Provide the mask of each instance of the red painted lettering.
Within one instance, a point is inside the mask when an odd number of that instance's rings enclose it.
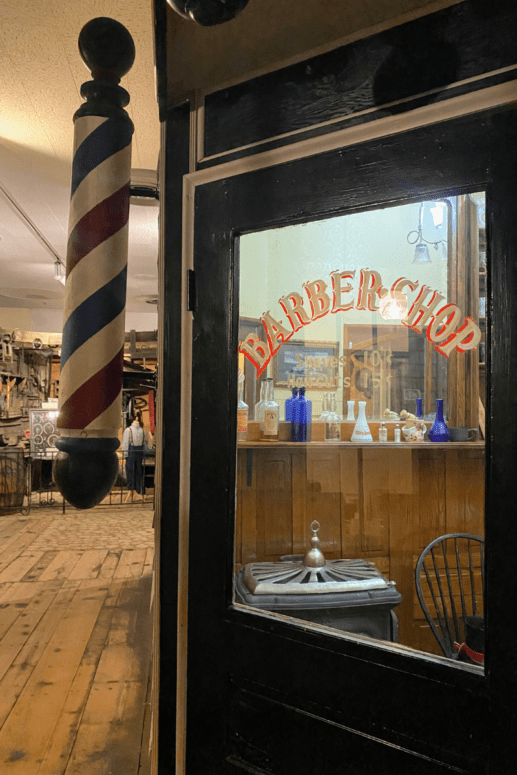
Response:
[[[445,298],[435,290],[433,293],[429,305],[425,305],[424,302],[431,289],[424,284],[421,289],[406,317],[402,322],[406,327],[410,328],[418,333],[422,333],[424,327],[432,316],[435,309]]]
[[[362,269],[360,273],[360,283],[357,306],[357,310],[363,310],[378,311],[378,305],[376,296],[380,298],[382,291],[386,290],[382,287],[382,280],[379,273],[375,271],[367,269]]]
[[[301,327],[310,323],[311,321],[306,311],[303,307],[303,299],[301,295],[295,291],[279,299],[279,303],[282,307],[292,327],[294,332],[298,331]]]
[[[455,348],[460,352],[464,352],[475,349],[479,343],[481,338],[481,331],[472,317],[466,317],[464,323],[458,331],[450,336],[442,345],[435,345],[435,349],[447,358],[452,351]]]
[[[431,323],[428,325],[426,333],[428,340],[432,342],[439,342],[448,338],[457,326],[462,316],[461,311],[457,305],[451,303],[444,306],[434,317]]]
[[[289,340],[293,333],[293,330],[287,330],[282,324],[282,323],[274,319],[268,310],[261,318],[261,321],[264,327],[269,345],[269,349],[272,357],[274,355],[283,343]]]
[[[249,333],[239,347],[239,351],[243,353],[257,369],[257,378],[263,372],[270,360],[271,356],[268,344],[259,339],[259,337],[254,333]]]
[[[330,306],[330,297],[325,292],[328,285],[322,280],[317,280],[312,282],[308,282],[303,284],[308,296],[311,309],[311,322],[324,316],[329,312]]]
[[[355,276],[355,270],[350,271],[335,271],[330,273],[332,282],[333,296],[331,313],[335,313],[339,311],[347,311],[353,308],[354,304],[353,298],[344,305],[342,301],[342,295],[350,292],[353,288],[352,283],[343,281],[352,280]]]

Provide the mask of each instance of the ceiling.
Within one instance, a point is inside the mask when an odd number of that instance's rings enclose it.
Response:
[[[98,16],[114,17],[128,28],[135,42],[136,54],[135,64],[120,84],[129,92],[131,100],[127,110],[135,126],[132,150],[132,182],[155,182],[159,148],[159,117],[155,95],[152,0],[68,0],[64,4],[52,0],[2,0],[2,23],[0,27],[0,248],[0,329],[2,309],[14,308],[60,310],[63,304],[64,287],[54,279],[54,253],[66,264],[66,252],[73,139],[73,114],[83,102],[80,93],[81,83],[92,79],[79,55],[77,42],[80,30],[87,21]],[[157,296],[158,210],[156,200],[144,199],[142,204],[130,204],[127,313],[156,313],[156,306],[150,306],[144,299]]]

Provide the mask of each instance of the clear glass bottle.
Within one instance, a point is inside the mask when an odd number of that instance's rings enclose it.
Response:
[[[263,415],[261,421],[261,438],[268,440],[278,440],[279,436],[279,406],[274,399],[274,388],[272,378],[266,378],[267,385],[266,390],[266,398],[263,409]]]
[[[382,421],[379,428],[379,442],[387,442],[387,429],[384,421]]]
[[[261,422],[263,415],[263,409],[265,401],[266,393],[266,388],[267,384],[266,380],[261,381],[260,393],[260,397],[259,401],[255,404],[254,415],[255,421]]]
[[[327,416],[329,412],[329,392],[325,391],[322,398],[322,411],[319,420],[325,422]]]
[[[325,433],[325,441],[332,442],[341,441],[341,425],[340,427],[341,419],[336,410],[336,398],[335,393],[331,395],[329,400],[330,408],[326,418]]]
[[[244,401],[244,377],[239,378],[238,387],[237,422],[237,440],[247,440],[248,436],[248,421],[249,407]]]
[[[397,444],[401,442],[401,429],[399,424],[396,424],[394,431],[394,440]]]

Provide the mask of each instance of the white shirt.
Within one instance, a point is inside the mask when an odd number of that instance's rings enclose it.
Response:
[[[144,446],[144,449],[147,448],[147,435],[141,427],[139,423],[135,421],[124,431],[122,445],[122,450],[125,454],[126,457],[129,446]]]

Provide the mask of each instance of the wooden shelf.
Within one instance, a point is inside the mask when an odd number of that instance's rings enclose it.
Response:
[[[323,441],[307,442],[267,441],[238,441],[237,449],[264,449],[272,448],[276,449],[281,448],[287,449],[292,448],[307,448],[311,449],[322,448],[330,449],[335,448],[364,448],[368,449],[377,448],[406,449],[423,449],[427,448],[438,449],[452,449],[457,450],[462,449],[485,448],[485,441],[458,442],[431,442],[429,441],[420,443],[412,442],[380,442],[376,441],[364,443],[347,441],[335,442],[327,442]]]

